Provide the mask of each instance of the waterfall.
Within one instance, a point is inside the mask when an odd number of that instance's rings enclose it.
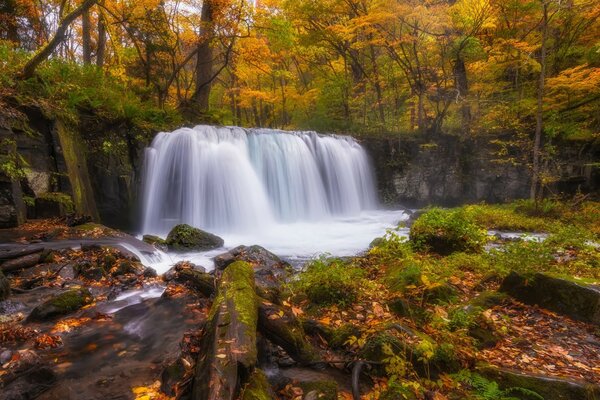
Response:
[[[164,234],[176,224],[185,223],[214,232],[233,232],[259,230],[269,224],[321,220],[332,217],[357,215],[363,210],[374,209],[377,203],[372,173],[366,152],[354,139],[344,136],[326,136],[311,132],[289,132],[267,129],[244,129],[236,127],[218,127],[201,125],[193,128],[181,128],[169,133],[159,133],[145,153],[142,216],[144,233]]]

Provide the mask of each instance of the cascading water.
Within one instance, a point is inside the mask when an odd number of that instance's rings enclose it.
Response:
[[[272,224],[300,221],[322,221],[333,217],[358,215],[362,211],[376,208],[377,203],[371,169],[364,149],[353,138],[341,136],[321,136],[313,132],[287,132],[263,129],[245,129],[234,127],[197,126],[193,129],[182,128],[170,133],[159,133],[147,150],[143,187],[143,233],[164,234],[176,224],[183,223],[220,233],[258,231]]]

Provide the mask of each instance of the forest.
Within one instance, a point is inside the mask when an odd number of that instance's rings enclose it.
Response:
[[[595,400],[600,395],[600,0],[0,0],[0,400],[128,399],[163,400]]]

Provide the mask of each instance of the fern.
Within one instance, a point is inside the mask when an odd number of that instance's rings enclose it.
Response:
[[[525,388],[513,387],[501,390],[497,382],[491,381],[480,375],[467,370],[463,370],[453,376],[456,380],[470,386],[476,399],[481,400],[518,400],[521,398],[511,396],[512,393],[516,393],[528,396],[528,398],[539,400],[544,400],[544,398],[534,391]]]

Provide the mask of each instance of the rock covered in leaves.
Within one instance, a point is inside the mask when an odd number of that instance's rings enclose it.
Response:
[[[174,227],[169,233],[166,239],[166,243],[169,249],[175,251],[198,251],[209,250],[221,247],[224,245],[224,240],[218,236],[186,224],[181,224]]]
[[[532,274],[520,274],[513,272],[503,280],[500,290],[527,304],[535,304],[553,311],[570,316],[575,319],[600,326],[600,288],[594,286],[582,284],[570,280],[554,277],[540,273]]]
[[[81,288],[79,289],[72,289],[54,296],[48,300],[34,308],[26,320],[31,321],[43,321],[71,313],[80,309],[86,305],[90,304],[94,299],[88,289]]]

